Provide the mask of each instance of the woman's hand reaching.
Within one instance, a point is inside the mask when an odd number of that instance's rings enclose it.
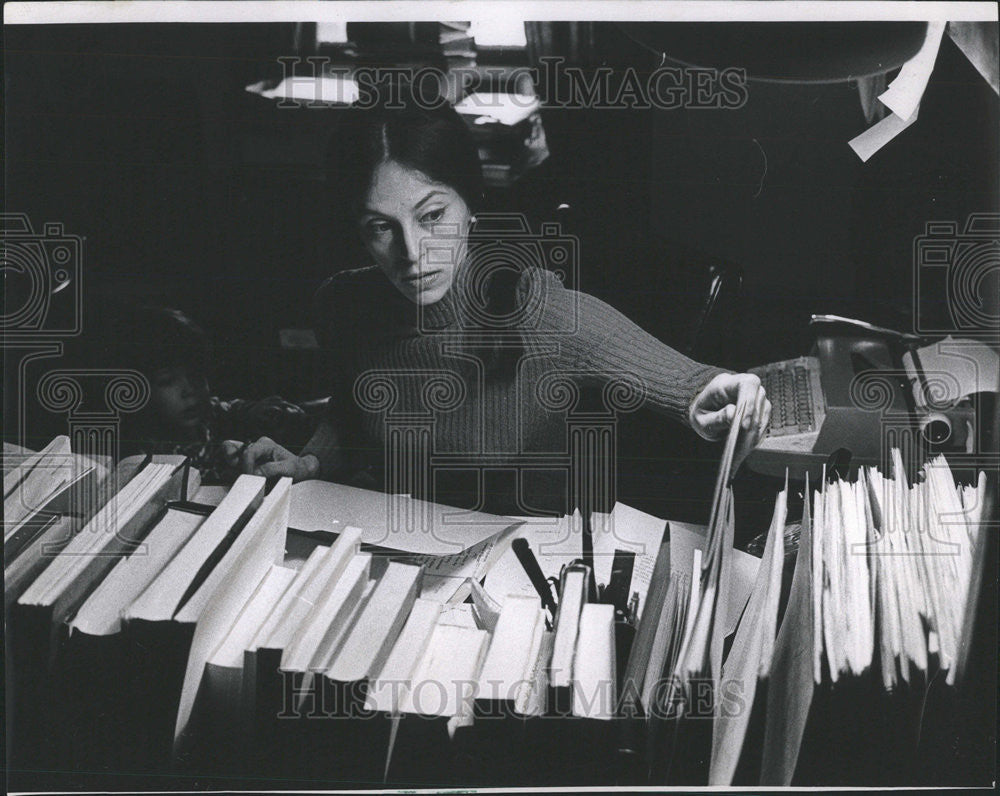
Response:
[[[232,441],[223,442],[229,464],[242,472],[267,477],[291,477],[295,481],[307,480],[317,477],[319,470],[319,460],[313,455],[297,456],[268,437],[263,437],[247,445]]]
[[[694,399],[689,410],[689,420],[692,427],[699,435],[708,440],[717,440],[725,436],[731,426],[738,401],[746,400],[748,408],[744,415],[733,467],[735,471],[748,453],[754,449],[763,437],[769,421],[772,408],[758,377],[752,374],[719,374],[708,383]]]

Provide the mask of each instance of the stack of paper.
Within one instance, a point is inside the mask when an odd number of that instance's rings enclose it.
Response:
[[[976,568],[981,565],[981,509],[985,495],[985,474],[973,485],[957,485],[946,460],[940,456],[926,463],[915,483],[909,484],[900,452],[893,450],[891,475],[868,467],[852,482],[834,480],[807,494],[800,546],[792,586],[771,662],[761,782],[770,785],[790,785],[803,754],[812,768],[823,764],[833,771],[885,770],[889,760],[902,767],[917,765],[920,730],[935,718],[923,711],[928,689],[936,679],[944,687],[957,684],[961,657],[970,644],[968,619],[976,604]],[[875,732],[877,744],[856,730],[833,744],[830,735],[840,722],[890,727],[891,732]]]

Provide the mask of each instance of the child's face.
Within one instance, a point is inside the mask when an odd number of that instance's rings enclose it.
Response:
[[[208,406],[208,386],[205,377],[184,367],[169,367],[156,370],[152,375],[151,384],[152,389],[150,405],[158,419],[170,427],[183,430],[192,430],[206,419]]]

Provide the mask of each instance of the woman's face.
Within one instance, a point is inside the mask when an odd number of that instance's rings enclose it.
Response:
[[[465,257],[471,213],[463,198],[451,187],[431,180],[420,172],[393,161],[385,161],[376,169],[360,220],[362,238],[369,252],[392,283],[405,296],[418,305],[433,305],[448,292]]]

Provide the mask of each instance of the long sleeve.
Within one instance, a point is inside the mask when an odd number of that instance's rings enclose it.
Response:
[[[692,399],[721,370],[691,360],[645,332],[603,301],[565,288],[552,273],[529,269],[514,283],[513,314],[508,314],[506,296],[499,303],[517,326],[469,326],[462,307],[446,301],[433,305],[433,328],[420,329],[414,308],[378,272],[372,269],[338,275],[321,291],[317,333],[322,349],[329,355],[330,417],[301,453],[318,456],[321,478],[336,480],[360,469],[355,463],[372,466],[376,481],[397,477],[384,471],[386,463],[414,455],[411,466],[429,468],[428,493],[455,506],[487,499],[493,511],[511,511],[518,506],[551,506],[566,510],[566,492],[557,471],[565,451],[567,410],[550,401],[543,380],[562,372],[580,386],[612,386],[621,376],[640,384],[645,405],[687,426]],[[426,447],[402,452],[391,448],[400,439],[387,419],[394,413],[397,420],[411,416],[431,425]],[[379,372],[393,385],[386,392],[386,405],[358,402],[353,388],[360,374]],[[470,487],[466,462],[481,463],[491,471],[489,487]],[[522,464],[522,457],[537,454],[550,458],[557,468],[546,475]],[[442,374],[455,400],[429,389],[429,376]],[[516,354],[515,367],[509,368],[504,353]],[[437,464],[437,453],[447,455],[449,466]]]
[[[530,289],[544,292],[545,309],[539,334],[554,333],[570,369],[591,375],[587,381],[606,381],[618,374],[638,380],[645,395],[644,404],[686,425],[691,402],[704,386],[724,369],[696,362],[655,338],[606,303],[590,295],[564,288],[551,272],[537,272]]]

